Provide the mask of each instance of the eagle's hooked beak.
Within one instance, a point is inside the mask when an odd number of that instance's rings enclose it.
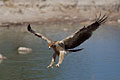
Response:
[[[51,49],[50,45],[49,48],[50,49]]]

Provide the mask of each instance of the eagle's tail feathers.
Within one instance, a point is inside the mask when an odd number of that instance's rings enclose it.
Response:
[[[83,50],[85,48],[80,48],[82,49],[74,49],[68,50],[68,53],[75,52],[77,52]]]

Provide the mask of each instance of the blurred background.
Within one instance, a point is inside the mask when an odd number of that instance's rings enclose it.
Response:
[[[120,24],[120,0],[0,0],[0,80],[120,80]],[[46,68],[49,64],[51,60],[53,54],[53,50],[49,50],[46,42],[39,38],[28,32],[27,29],[28,24],[31,24],[32,28],[37,32],[41,33],[47,37],[55,41],[57,40],[61,40],[70,35],[77,30],[83,27],[83,26],[87,26],[94,22],[96,15],[99,16],[101,12],[101,15],[108,14],[110,15],[106,23],[102,25],[94,32],[92,37],[81,45],[76,48],[85,48],[80,52],[73,53],[66,56],[64,61],[59,68],[54,67],[53,69]],[[23,52],[19,52],[22,48]],[[58,57],[56,62],[57,64]]]
[[[42,24],[42,22],[51,22],[68,21],[72,20],[73,23],[73,20],[77,20],[74,22],[81,21],[79,22],[84,22],[92,20],[95,18],[95,15],[101,12],[106,12],[111,14],[109,21],[114,22],[120,22],[119,18],[120,18],[119,14],[120,10],[120,0],[0,0],[0,23],[1,25],[14,24],[22,24],[32,22],[38,22]]]

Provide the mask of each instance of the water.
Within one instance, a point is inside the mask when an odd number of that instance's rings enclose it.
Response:
[[[46,68],[49,64],[50,63],[53,51],[48,49],[47,44],[46,42],[36,37],[32,34],[28,32],[27,31],[25,25],[22,27],[19,26],[15,27],[15,26],[8,28],[0,28],[0,53],[1,53],[8,58],[0,64],[0,80],[120,80],[120,45],[119,40],[120,42],[120,35],[119,37],[120,31],[120,26],[114,25],[109,26],[107,25],[102,26],[97,30],[94,33],[92,37],[80,46],[76,48],[85,48],[83,51],[70,54],[70,55],[65,56],[65,59],[62,65],[60,65],[60,68],[56,68],[50,69]],[[37,26],[41,26],[39,25],[34,25],[36,24],[32,25],[35,30],[41,33],[54,40],[60,40],[66,37],[78,29],[82,26],[77,24],[72,26],[64,25],[46,25],[39,27],[34,27]],[[24,55],[22,55],[18,54],[17,49],[17,48],[21,46],[23,46],[28,47],[33,49],[32,53]]]

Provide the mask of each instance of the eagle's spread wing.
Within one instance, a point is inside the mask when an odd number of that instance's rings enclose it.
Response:
[[[51,40],[39,33],[37,33],[33,30],[32,29],[29,23],[27,30],[28,28],[28,31],[32,33],[36,36],[39,37],[44,40],[48,42],[49,43],[51,43],[53,41]]]
[[[100,18],[97,18],[95,22],[90,25],[86,27],[84,27],[81,29],[80,29],[71,35],[61,41],[64,43],[65,47],[65,49],[69,49],[74,48],[78,46],[86,40],[91,37],[93,31],[95,31],[101,24],[105,23],[105,22],[108,17],[108,16],[105,15],[101,17],[101,13],[99,17]]]

